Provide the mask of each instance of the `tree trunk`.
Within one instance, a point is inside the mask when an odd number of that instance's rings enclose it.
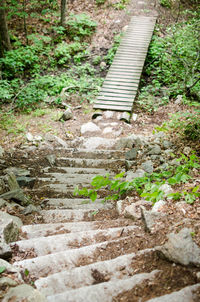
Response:
[[[6,13],[5,8],[6,10],[5,0],[0,0],[0,56],[3,56],[4,51],[6,50],[10,50],[11,48],[10,39],[9,37],[7,24],[6,19]]]
[[[64,26],[65,20],[66,6],[66,0],[61,0],[61,26]]]

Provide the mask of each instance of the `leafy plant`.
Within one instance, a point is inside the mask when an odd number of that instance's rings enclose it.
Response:
[[[160,5],[167,8],[171,8],[171,1],[169,0],[159,0]]]
[[[66,23],[70,37],[74,39],[78,37],[83,38],[89,36],[91,36],[95,30],[97,26],[97,23],[90,18],[91,17],[87,15],[83,13],[81,14],[76,14],[78,15],[72,14],[71,13]]]
[[[97,199],[98,193],[102,188],[110,193],[105,198],[105,200],[116,200],[125,194],[130,191],[136,191],[139,195],[147,200],[152,202],[153,204],[161,199],[166,195],[162,189],[162,185],[166,183],[170,184],[173,186],[179,184],[183,184],[192,178],[189,174],[192,168],[199,169],[200,167],[198,158],[194,153],[190,157],[186,157],[183,153],[180,158],[176,160],[180,162],[180,165],[177,167],[169,166],[169,169],[166,171],[162,171],[159,173],[155,172],[150,175],[135,178],[131,181],[124,181],[123,179],[124,173],[117,174],[114,178],[110,178],[109,173],[104,176],[99,175],[93,178],[91,182],[92,189],[76,187],[74,191],[74,195],[81,195],[90,198],[93,202]],[[200,194],[198,185],[189,191],[177,192],[167,195],[175,200],[178,200],[182,198],[188,203],[193,203]]]
[[[113,45],[109,50],[106,56],[105,57],[105,61],[106,61],[108,65],[111,65],[113,61],[114,57],[119,46],[121,41],[122,34],[118,34],[120,35],[116,35],[114,38],[114,42]]]
[[[200,31],[198,18],[193,18],[187,22],[180,23],[169,27],[166,35],[163,39],[160,35],[159,29],[154,35],[148,52],[146,73],[151,76],[152,82],[154,81],[163,87],[167,87],[169,97],[175,97],[179,94],[186,94],[188,97],[193,95],[200,100],[199,90],[200,92],[200,72],[199,74],[200,66],[199,54],[200,44]],[[153,86],[156,87],[154,82]]]
[[[0,266],[0,273],[1,275],[4,271],[5,273],[6,267],[2,266],[1,268]]]

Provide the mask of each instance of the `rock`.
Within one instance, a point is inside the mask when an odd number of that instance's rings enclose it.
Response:
[[[103,134],[113,133],[111,132],[113,132],[113,128],[111,127],[107,127],[103,130]]]
[[[123,214],[122,206],[123,204],[123,200],[118,200],[116,204],[116,209],[119,215]]]
[[[184,96],[180,95],[177,95],[176,99],[175,100],[175,104],[179,104],[178,105],[182,103],[183,99],[181,98]]]
[[[87,132],[100,132],[101,130],[97,125],[92,122],[88,122],[88,123],[82,125],[81,128],[81,134],[85,134]]]
[[[71,109],[69,108],[67,108],[60,118],[59,120],[64,120],[65,121],[69,120],[73,118],[73,114]]]
[[[46,158],[51,166],[54,166],[56,162],[56,156],[53,154],[49,154],[51,155],[47,155]]]
[[[37,290],[32,287],[31,286],[26,284],[22,284],[13,288],[10,288],[3,299],[2,302],[11,302],[9,301],[16,302],[20,302],[24,301],[29,302],[47,302],[46,298]]]
[[[3,288],[9,287],[13,287],[17,285],[17,282],[14,280],[10,278],[6,277],[1,277],[0,282],[0,286],[1,290]]]
[[[6,204],[7,203],[4,199],[0,198],[0,208],[4,207]]]
[[[23,205],[27,205],[29,202],[28,198],[26,197],[21,189],[16,189],[18,190],[13,190],[0,195],[0,199],[1,198],[8,200],[13,199],[17,201],[21,204]]]
[[[34,212],[38,212],[38,211],[37,207],[31,204],[29,205],[24,209],[22,213],[25,215],[32,214]]]
[[[185,287],[178,291],[173,292],[169,294],[164,295],[159,297],[148,300],[145,302],[195,302],[199,301],[199,295],[198,293],[200,288],[200,284],[197,284],[193,285]]]
[[[172,147],[172,143],[170,141],[166,140],[165,139],[162,143],[163,148],[166,149],[170,149]]]
[[[126,218],[130,218],[131,219],[136,220],[141,218],[141,211],[140,206],[143,205],[147,204],[147,201],[145,200],[138,200],[140,201],[135,202],[130,205],[126,207],[125,207],[124,211],[124,215]]]
[[[128,28],[128,25],[127,25],[122,28],[122,32],[126,32]]]
[[[34,139],[33,135],[29,132],[26,134],[26,139],[30,142],[32,142]]]
[[[180,164],[179,160],[178,162],[177,159],[174,159],[170,161],[170,165],[175,166],[179,166]]]
[[[68,144],[62,139],[55,135],[54,138],[54,140],[65,148],[68,148]]]
[[[131,114],[128,112],[123,112],[121,115],[120,120],[126,122],[126,123],[130,123]]]
[[[133,168],[133,166],[136,162],[135,161],[125,160],[125,164],[126,170],[127,172],[132,166]]]
[[[192,150],[190,147],[186,147],[183,149],[183,153],[188,156],[191,154]]]
[[[92,116],[92,119],[96,119],[98,117],[102,117],[103,113],[104,112],[98,110],[94,112]]]
[[[34,138],[34,141],[39,142],[43,140],[42,136],[38,135],[37,134]]]
[[[145,175],[145,171],[141,169],[137,169],[135,172],[131,171],[128,171],[126,177],[126,181],[131,181],[135,178],[139,177],[143,177]]]
[[[30,175],[30,171],[26,169],[14,167],[10,167],[6,169],[5,168],[4,173],[10,174],[8,173],[13,173],[16,177],[20,176],[18,177],[23,176],[28,176]]]
[[[141,136],[131,135],[132,136],[120,138],[116,143],[116,149],[123,149],[128,148],[130,149],[135,147],[139,147],[143,145],[144,145],[144,141]]]
[[[142,206],[140,207],[141,211],[141,215],[144,222],[146,231],[150,232],[151,233],[153,231],[154,227],[155,226],[158,219],[162,216],[161,213],[149,211],[145,209],[146,208]]]
[[[173,149],[168,149],[164,151],[165,156],[168,158],[174,157],[173,156],[173,151],[174,153]]]
[[[115,139],[108,139],[100,137],[91,137],[89,138],[84,140],[83,143],[83,147],[87,149],[88,150],[94,150],[101,147],[102,148],[109,148],[113,147],[116,141]]]
[[[0,145],[0,156],[1,158],[4,154],[4,150]]]
[[[107,65],[106,62],[102,61],[100,64],[100,67],[102,70],[106,68]]]
[[[125,153],[125,159],[128,160],[132,160],[137,158],[137,149],[136,148],[132,148],[131,150]]]
[[[171,233],[166,237],[168,237],[168,241],[162,246],[157,248],[158,254],[162,257],[166,258],[170,261],[184,265],[193,265],[199,267],[200,267],[200,249],[197,245],[192,239],[191,232],[192,234],[192,229],[184,228],[177,234],[175,233]]]
[[[4,181],[1,177],[0,180],[0,195],[4,193],[6,190],[6,186]]]
[[[134,121],[134,123],[137,119],[138,115],[133,113],[132,116],[132,121]]]
[[[0,258],[4,259],[8,259],[11,258],[12,254],[12,251],[10,247],[0,235]]]
[[[160,146],[158,145],[154,145],[150,150],[148,153],[148,154],[153,155],[160,155],[162,151],[161,150]]]
[[[104,116],[106,119],[110,119],[113,118],[114,114],[114,112],[112,111],[108,111],[110,110],[104,112]]]
[[[19,185],[16,179],[16,176],[12,173],[10,173],[6,175],[7,180],[9,189],[10,189],[10,191],[16,190],[20,189]]]
[[[22,177],[17,177],[16,179],[20,187],[24,187],[25,186],[31,188],[33,188],[34,184],[35,184],[36,178],[31,177],[21,176]]]
[[[22,279],[19,269],[16,268],[6,261],[2,259],[0,259],[0,267],[5,267],[6,269],[6,273],[12,273],[12,275],[13,275],[20,281],[22,281]]]
[[[162,209],[166,204],[167,203],[163,200],[160,200],[156,202],[153,206],[151,211],[154,213],[156,212],[160,212]]]
[[[153,162],[149,160],[147,162],[146,160],[143,164],[142,162],[141,168],[146,172],[150,174],[153,173]]]
[[[164,171],[168,170],[169,166],[169,164],[168,163],[164,163],[158,168],[162,171],[163,169]]]
[[[19,217],[11,215],[3,211],[0,211],[0,221],[5,221],[12,220],[15,225],[19,228],[21,228],[23,224],[21,219]]]
[[[160,190],[164,192],[164,196],[165,198],[168,194],[173,193],[173,191],[172,187],[168,184],[164,184],[160,186]]]

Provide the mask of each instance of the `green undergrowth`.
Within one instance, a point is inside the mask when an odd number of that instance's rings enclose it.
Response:
[[[200,62],[199,58],[200,42],[200,11],[198,10],[195,12],[191,12],[192,16],[186,21],[181,22],[168,26],[166,30],[159,23],[156,27],[150,46],[145,64],[145,74],[148,80],[143,82],[139,97],[138,103],[145,109],[148,111],[154,111],[160,106],[167,104],[171,99],[175,99],[180,94],[190,101],[200,101]],[[162,1],[163,5],[169,3],[166,1]]]
[[[170,165],[167,170],[158,171],[151,174],[147,174],[143,177],[139,177],[135,178],[131,181],[123,181],[124,172],[116,175],[112,179],[108,173],[104,176],[98,175],[92,179],[91,183],[92,189],[88,189],[87,187],[80,188],[76,187],[74,191],[74,195],[89,197],[93,203],[97,198],[99,192],[104,188],[108,194],[105,198],[105,200],[117,200],[131,192],[137,192],[139,196],[144,198],[149,201],[153,204],[158,201],[164,198],[170,198],[174,200],[183,200],[189,204],[193,204],[196,199],[200,197],[200,186],[193,186],[191,182],[192,182],[192,170],[197,168],[200,172],[200,165],[198,157],[194,154],[187,157],[183,154],[181,154],[180,158],[176,159],[179,165],[175,167]],[[175,192],[169,194],[168,193],[166,197],[161,185],[167,184],[171,185]],[[184,184],[189,184],[185,190],[184,188]]]

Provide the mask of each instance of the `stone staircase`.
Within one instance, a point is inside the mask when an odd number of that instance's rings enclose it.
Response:
[[[32,192],[46,202],[44,207],[35,217],[35,222],[30,225],[24,225],[21,229],[21,236],[19,241],[12,243],[13,248],[17,250],[18,256],[13,265],[22,271],[26,271],[38,290],[45,295],[48,302],[67,302],[129,301],[156,301],[160,302],[167,301],[188,302],[193,296],[192,292],[197,289],[199,285],[185,286],[180,286],[178,291],[171,289],[166,290],[165,285],[162,292],[154,292],[154,286],[164,274],[163,268],[173,265],[164,263],[157,257],[153,240],[148,240],[142,224],[119,216],[115,209],[115,204],[111,202],[102,203],[102,199],[106,192],[102,191],[97,201],[93,203],[84,198],[77,198],[72,195],[75,185],[89,186],[92,176],[108,173],[113,174],[124,170],[124,152],[116,150],[79,150],[72,148],[55,151],[56,156],[53,164],[48,164],[44,161],[41,165],[38,180]],[[171,284],[176,284],[177,280],[171,280]],[[132,298],[126,297],[132,291]],[[147,290],[147,284],[150,289],[151,296]],[[173,292],[170,296],[165,294]],[[149,300],[152,296],[157,298]],[[149,263],[153,265],[149,269]]]

